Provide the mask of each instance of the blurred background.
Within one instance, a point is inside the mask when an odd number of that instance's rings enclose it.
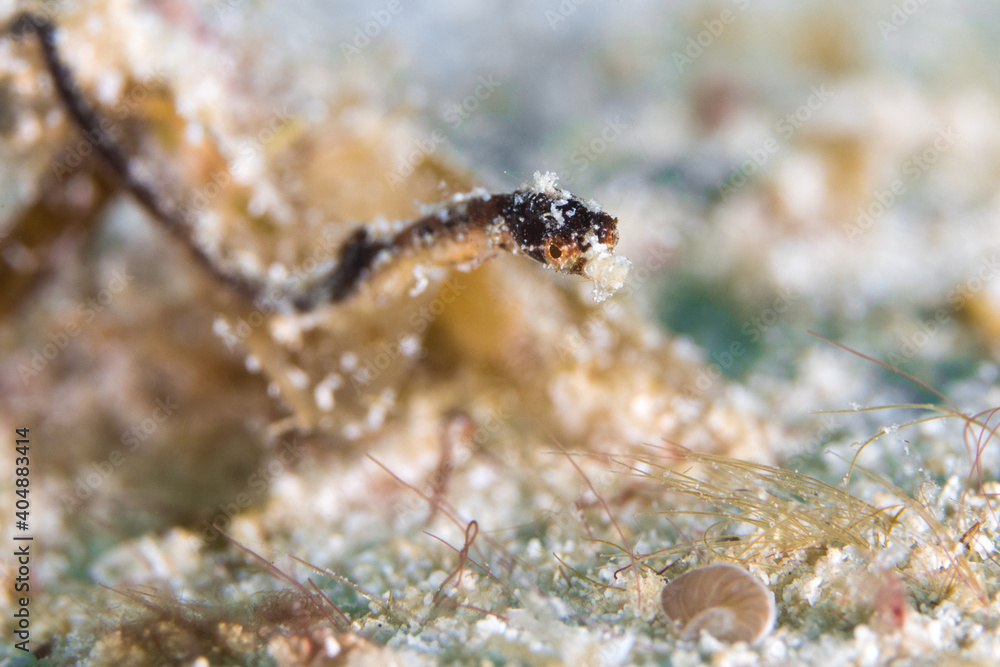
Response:
[[[370,168],[339,173],[337,162],[301,186],[292,181],[302,151],[285,160],[284,172],[239,211],[276,219],[279,228],[306,217],[309,196],[346,223],[379,214],[393,220],[470,183],[497,190],[515,188],[536,170],[556,172],[573,192],[596,199],[620,218],[620,250],[637,264],[635,292],[646,313],[708,369],[694,395],[742,385],[790,425],[811,411],[875,402],[922,402],[932,394],[807,335],[810,328],[888,361],[981,410],[994,402],[1000,299],[994,235],[1000,132],[997,128],[996,7],[990,3],[958,2],[792,3],[745,0],[699,3],[577,1],[489,3],[276,3],[227,0],[195,4],[166,0],[135,4],[116,14],[114,2],[67,8],[71,29],[62,41],[83,80],[110,103],[123,84],[122,63],[138,81],[158,70],[181,117],[201,123],[176,132],[211,137],[238,166],[246,143],[283,112],[316,133],[315,151],[348,155],[339,135],[379,136],[381,156]],[[11,284],[24,282],[16,269],[33,263],[13,236],[15,216],[45,188],[46,157],[72,135],[49,113],[47,133],[38,122],[13,126],[0,179],[9,216],[1,227]],[[153,152],[145,168],[165,182],[203,194],[211,168],[166,147]],[[396,191],[396,185],[440,162],[464,168],[416,193]],[[147,228],[123,223],[121,201],[105,242],[154,240]],[[211,234],[248,243],[223,217]],[[266,171],[251,147],[243,182]],[[297,243],[285,237],[258,249],[265,263],[272,247]],[[156,121],[157,115],[133,106],[124,111]],[[114,273],[110,265],[95,284],[103,287]],[[364,189],[374,178],[382,194]]]
[[[495,188],[512,188],[537,169],[557,171],[573,191],[596,198],[621,217],[621,251],[641,266],[651,248],[668,248],[672,258],[639,290],[650,313],[671,333],[686,338],[723,374],[774,400],[784,419],[794,421],[809,411],[877,402],[922,402],[932,397],[914,384],[848,357],[805,332],[814,329],[915,374],[978,410],[994,403],[1000,298],[996,259],[997,181],[1000,141],[996,70],[997,6],[984,2],[608,2],[400,5],[398,15],[374,1],[334,12],[304,3],[240,14],[232,30],[265,30],[302,62],[328,64],[350,78],[361,77],[389,108],[410,107],[423,128],[444,130],[440,150],[474,169],[477,180]],[[308,78],[288,85],[311,87]]]
[[[59,113],[36,52],[0,42],[0,414],[7,428],[36,423],[41,441],[55,443],[38,465],[39,525],[50,551],[43,568],[52,637],[84,623],[63,592],[84,584],[142,581],[151,571],[178,591],[205,591],[227,576],[227,604],[262,589],[269,577],[244,575],[210,527],[222,516],[267,549],[314,559],[380,592],[412,586],[412,601],[435,593],[448,552],[407,561],[426,518],[360,453],[373,452],[422,480],[439,466],[440,416],[459,402],[486,436],[456,468],[453,497],[486,527],[530,526],[504,544],[535,566],[538,581],[555,581],[546,533],[528,530],[557,514],[591,548],[571,504],[584,496],[573,469],[551,464],[551,429],[570,446],[621,448],[668,437],[840,482],[862,440],[883,433],[858,461],[911,494],[932,486],[952,501],[973,468],[960,420],[899,428],[920,410],[821,415],[879,405],[941,403],[940,390],[969,414],[1000,405],[1000,196],[1000,4],[935,0],[698,2],[555,0],[468,3],[126,0],[31,4],[0,0],[0,18],[31,7],[65,26],[58,43],[87,93],[115,118],[141,169],[166,189],[212,200],[198,233],[241,265],[263,272],[305,256],[328,221],[396,220],[472,186],[511,191],[538,171],[557,172],[564,186],[619,217],[620,251],[636,266],[621,310],[591,311],[586,287],[500,259],[475,272],[465,299],[417,332],[423,354],[402,360],[380,377],[391,398],[363,404],[367,440],[356,447],[361,428],[286,438],[282,420],[333,401],[333,382],[300,405],[278,368],[293,358],[320,388],[329,359],[385,324],[369,312],[352,312],[304,347],[316,357],[279,357],[259,330],[233,347],[226,339],[243,313],[190,263],[90,159],[70,165],[79,138]],[[616,477],[605,486],[652,544],[672,530],[648,520],[663,496],[660,487],[637,491]],[[636,649],[667,656],[660,630],[642,627]],[[809,334],[811,330],[911,374],[926,386]],[[614,569],[593,550],[583,569],[606,581]],[[985,446],[979,457],[986,480],[996,478],[998,448]],[[780,624],[794,625],[806,598],[795,592]],[[223,171],[236,184],[216,199],[208,184]],[[613,665],[636,659],[630,644],[602,655]],[[377,642],[407,651],[404,629]],[[855,493],[870,500],[886,489],[872,482]],[[562,353],[567,330],[588,343]],[[557,635],[546,625],[523,646]],[[352,597],[354,617],[376,618]],[[293,462],[269,468],[290,446]],[[588,614],[587,595],[570,602]],[[94,641],[74,639],[83,656]]]

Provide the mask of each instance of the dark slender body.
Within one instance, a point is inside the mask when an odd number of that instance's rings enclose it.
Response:
[[[614,291],[623,279],[621,264],[610,270],[608,258],[617,240],[616,219],[555,185],[554,177],[536,174],[535,182],[511,193],[460,195],[434,212],[405,225],[400,231],[388,236],[377,236],[363,225],[341,246],[335,266],[289,300],[298,311],[310,310],[323,303],[338,303],[357,293],[361,285],[383,271],[415,263],[476,265],[503,251],[525,255],[555,270],[588,276]],[[224,267],[194,241],[188,223],[174,205],[134,174],[127,151],[113,139],[110,123],[98,115],[81,94],[70,71],[61,58],[55,45],[55,27],[47,18],[34,14],[21,14],[10,27],[14,36],[37,35],[58,95],[75,123],[124,186],[152,217],[186,246],[198,264],[228,289],[253,302],[270,286],[265,281]],[[606,278],[587,263],[599,258],[612,277]]]

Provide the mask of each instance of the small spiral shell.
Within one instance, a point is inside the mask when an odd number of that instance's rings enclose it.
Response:
[[[771,632],[775,621],[776,611],[773,593],[756,578],[744,569],[731,565],[720,564],[692,570],[671,582],[664,588],[661,599],[663,608],[668,618],[680,627],[680,637],[685,640],[696,640],[703,629],[717,639],[729,642],[743,641],[755,645]]]

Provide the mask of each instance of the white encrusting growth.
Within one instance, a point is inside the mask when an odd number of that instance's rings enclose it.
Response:
[[[546,172],[543,174],[538,171],[534,171],[532,182],[529,184],[529,188],[535,192],[546,195],[553,198],[558,198],[564,195],[564,191],[558,186],[558,175],[554,172]]]
[[[354,370],[358,365],[358,356],[354,353],[349,351],[342,354],[340,360],[340,365],[343,370],[349,372]]]
[[[287,377],[293,386],[298,389],[305,389],[308,385],[308,376],[302,369],[292,366],[290,366],[287,372]]]
[[[247,371],[252,374],[256,374],[260,373],[262,369],[259,358],[253,354],[249,354],[245,357],[244,366]]]
[[[409,296],[414,297],[419,295],[425,291],[429,284],[429,280],[425,271],[423,265],[417,264],[413,269],[414,284],[409,291]]]
[[[594,237],[590,246],[583,256],[586,261],[583,274],[594,282],[594,290],[593,295],[595,302],[600,303],[614,294],[624,285],[632,266],[631,261],[624,257],[614,255],[609,247],[600,243]]]
[[[567,202],[567,200],[554,201],[550,209],[550,214],[554,223],[553,227],[557,229],[564,226],[565,222],[564,216],[562,211],[559,207]]]
[[[328,412],[332,411],[335,405],[334,392],[342,386],[343,380],[339,374],[332,373],[314,387],[314,397],[317,407],[324,412]]]
[[[568,196],[572,196],[558,185],[558,175],[553,172],[547,172],[543,173],[536,171],[530,184],[527,184],[529,189],[537,193],[542,194],[555,199],[562,199],[564,203]],[[599,203],[592,199],[589,199],[583,202],[590,211],[600,214],[603,210]]]

